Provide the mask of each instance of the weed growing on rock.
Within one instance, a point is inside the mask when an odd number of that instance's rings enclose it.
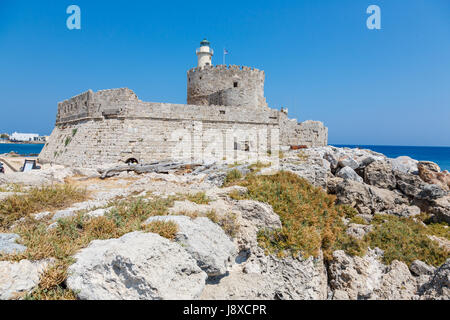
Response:
[[[430,231],[427,227],[420,224],[409,218],[403,218],[391,215],[376,215],[372,222],[375,227],[373,231],[366,236],[366,240],[371,248],[378,247],[384,250],[384,263],[389,264],[394,260],[402,261],[409,265],[416,259],[423,261],[428,264],[438,266],[445,262],[449,255],[445,249],[439,247],[437,243],[428,238]]]
[[[230,185],[235,182],[241,179],[242,179],[242,174],[239,170],[235,169],[229,171],[228,172],[224,181],[224,186],[226,186]]]
[[[211,200],[207,197],[205,192],[199,192],[195,194],[189,194],[185,196],[186,198],[186,200],[188,200],[197,204],[209,204]]]
[[[151,222],[145,226],[145,231],[158,234],[161,236],[170,240],[174,240],[177,232],[178,232],[178,225],[175,223],[171,221],[165,222],[167,221],[153,221]]]
[[[342,220],[349,208],[335,205],[335,197],[327,194],[321,189],[313,186],[306,180],[290,172],[280,172],[271,176],[248,175],[242,185],[248,188],[248,198],[270,204],[279,216],[283,227],[279,230],[271,231],[261,230],[258,236],[259,244],[270,253],[276,253],[280,254],[285,251],[290,252],[295,255],[301,253],[304,257],[317,256],[322,248],[325,258],[330,258],[332,253],[339,245],[338,240],[342,241],[345,234],[345,226]],[[351,239],[345,240],[352,243]]]

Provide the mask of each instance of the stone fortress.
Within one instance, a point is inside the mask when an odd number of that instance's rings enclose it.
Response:
[[[154,103],[141,101],[132,90],[126,88],[106,90],[95,92],[91,90],[59,103],[55,127],[47,143],[39,156],[39,163],[52,163],[73,166],[93,167],[106,163],[149,163],[155,161],[173,159],[175,154],[194,160],[214,156],[219,160],[230,162],[236,161],[236,151],[247,153],[254,158],[265,155],[275,147],[301,146],[310,147],[327,145],[328,129],[319,121],[307,121],[299,123],[294,119],[289,119],[285,109],[279,110],[269,108],[264,95],[265,72],[249,67],[212,65],[213,52],[208,41],[204,39],[197,50],[198,66],[187,72],[187,104]],[[211,148],[211,140],[215,142]]]

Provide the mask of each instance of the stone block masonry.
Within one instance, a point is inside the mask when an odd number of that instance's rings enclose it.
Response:
[[[327,144],[327,128],[320,122],[309,121],[302,123],[289,119],[286,113],[268,107],[264,95],[264,72],[253,68],[233,66],[206,66],[188,71],[188,104],[153,103],[140,101],[132,90],[126,88],[96,91],[91,90],[59,103],[55,127],[47,143],[39,156],[40,163],[51,163],[82,167],[95,167],[106,163],[110,164],[135,160],[141,163],[164,160],[177,159],[203,160],[210,159],[229,162],[266,159],[268,154],[276,154],[280,145],[293,145],[322,146]]]

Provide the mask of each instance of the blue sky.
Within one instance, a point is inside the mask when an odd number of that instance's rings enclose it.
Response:
[[[203,37],[207,37],[216,52],[212,63],[222,64],[222,50],[225,46],[230,53],[227,64],[249,65],[266,71],[265,93],[269,104],[272,108],[288,107],[290,116],[301,121],[311,119],[324,121],[329,128],[329,142],[333,144],[437,145],[450,146],[450,0],[378,0],[228,1],[111,1],[93,0],[49,1],[0,0],[0,132],[22,131],[49,134],[53,127],[58,102],[90,89],[96,90],[123,87],[132,88],[143,101],[186,103],[186,71],[196,65],[195,51]],[[82,14],[82,29],[69,31],[66,27],[66,8],[73,3],[81,7]],[[366,8],[373,3],[381,7],[382,30],[368,30],[366,26]]]

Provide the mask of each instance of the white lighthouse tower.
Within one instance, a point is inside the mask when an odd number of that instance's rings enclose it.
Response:
[[[212,57],[214,53],[214,52],[210,47],[210,42],[205,39],[203,40],[202,40],[200,44],[200,48],[197,49],[196,52],[198,59],[198,67],[203,67],[207,65],[212,65]]]

